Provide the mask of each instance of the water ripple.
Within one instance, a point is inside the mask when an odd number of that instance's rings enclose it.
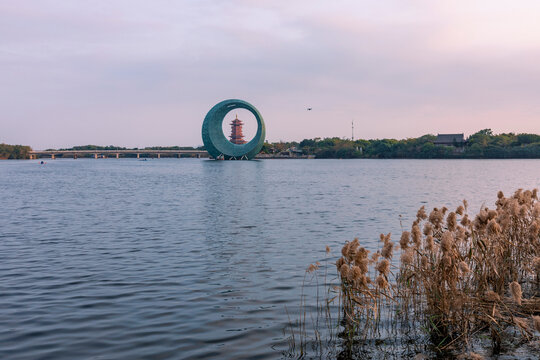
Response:
[[[307,306],[314,307],[315,284],[302,285],[306,266],[316,261],[328,267],[329,283],[335,279],[334,264],[343,242],[356,237],[371,250],[378,249],[380,232],[400,233],[400,218],[406,225],[421,205],[456,207],[460,199],[468,198],[472,209],[493,201],[497,189],[510,192],[519,187],[540,187],[540,162],[536,160],[474,161],[411,161],[405,160],[216,162],[192,159],[165,159],[143,162],[128,159],[50,161],[43,167],[36,161],[0,161],[0,201],[5,215],[0,220],[0,359],[179,359],[268,359],[279,358],[287,348],[287,334],[283,332],[289,321],[285,307],[293,320],[298,317],[301,290],[307,295]],[[324,255],[326,244],[334,251],[328,256]]]

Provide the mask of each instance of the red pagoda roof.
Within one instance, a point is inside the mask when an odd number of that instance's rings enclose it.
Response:
[[[244,123],[239,119],[238,118],[236,114],[236,119],[234,120],[230,123],[231,127],[231,131],[230,140],[233,144],[245,144],[244,136],[242,132],[242,127]]]

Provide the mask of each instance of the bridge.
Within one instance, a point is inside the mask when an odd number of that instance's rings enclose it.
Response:
[[[37,159],[43,157],[47,157],[53,159],[57,157],[71,157],[75,158],[82,157],[91,156],[95,158],[110,158],[108,157],[116,158],[125,157],[129,155],[139,158],[143,155],[147,157],[154,157],[161,158],[162,155],[170,157],[178,157],[187,156],[200,158],[209,156],[207,151],[199,150],[161,150],[139,149],[133,149],[131,150],[54,150],[32,151],[29,152],[30,159]]]

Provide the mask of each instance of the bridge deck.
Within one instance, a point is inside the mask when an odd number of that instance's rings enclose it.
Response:
[[[202,154],[200,155],[207,154],[207,151],[203,150],[161,150],[140,149],[136,150],[34,150],[29,152],[32,154],[96,154],[94,153],[103,154],[117,154],[115,153],[124,154],[155,154],[159,153],[164,154]]]
[[[138,157],[141,155],[157,155],[158,157],[161,155],[193,155],[199,157],[207,157],[208,155],[207,151],[201,150],[170,150],[136,149],[131,149],[127,150],[38,150],[29,152],[31,158],[37,158],[41,156],[49,156],[53,157],[60,156],[75,156],[94,155],[94,157],[102,155],[112,155],[118,157],[121,155],[135,155]]]

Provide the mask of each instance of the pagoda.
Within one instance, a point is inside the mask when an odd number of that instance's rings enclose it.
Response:
[[[231,131],[230,140],[231,143],[240,145],[246,143],[242,131],[243,121],[239,120],[237,115],[236,114],[236,119],[234,120],[230,123],[231,127]]]

